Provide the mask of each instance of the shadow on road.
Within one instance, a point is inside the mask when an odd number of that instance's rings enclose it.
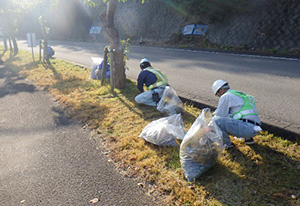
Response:
[[[17,72],[5,66],[1,68],[0,69],[0,83],[3,82],[0,85],[0,98],[5,96],[8,95],[14,95],[21,92],[27,92],[31,93],[36,91],[36,90],[35,86],[28,84],[24,83],[24,78],[20,77]]]

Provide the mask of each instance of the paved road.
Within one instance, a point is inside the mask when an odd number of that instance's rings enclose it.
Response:
[[[256,97],[257,107],[263,122],[276,125],[287,130],[293,131],[300,134],[300,108],[299,104],[300,100],[300,60],[291,58],[280,58],[274,57],[227,54],[221,53],[183,50],[141,46],[130,46],[129,60],[127,63],[130,69],[127,73],[127,77],[136,80],[139,72],[139,62],[142,57],[146,57],[151,61],[153,66],[158,68],[167,74],[170,83],[180,96],[215,107],[218,100],[211,92],[211,85],[217,79],[221,78],[228,81],[233,89],[241,90]],[[50,43],[56,51],[55,57],[78,63],[90,67],[92,56],[98,56],[102,57],[105,44],[95,43],[67,42],[51,41]],[[25,48],[30,51],[30,48],[26,47],[25,41],[19,41],[21,48]]]
[[[0,190],[0,206],[9,206],[23,205],[28,206],[45,206],[70,205],[74,206],[93,205],[109,206],[116,205],[147,205],[151,206],[156,205],[138,186],[136,181],[122,176],[104,154],[105,150],[91,138],[90,134],[78,124],[70,120],[59,107],[45,92],[40,90],[30,83],[19,77],[12,71],[2,66],[0,70]],[[88,202],[95,198],[99,198],[100,202],[93,204]]]

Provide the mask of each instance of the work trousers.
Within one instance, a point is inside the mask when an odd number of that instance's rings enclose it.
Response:
[[[158,103],[154,102],[152,94],[155,92],[158,93],[160,99],[162,97],[164,89],[165,89],[165,86],[160,86],[162,87],[158,87],[148,91],[144,92],[140,94],[135,97],[135,101],[139,104],[144,104],[150,106],[157,106],[155,105]]]
[[[229,144],[231,141],[229,135],[230,134],[237,137],[242,137],[246,139],[249,139],[257,135],[259,133],[253,128],[257,125],[251,124],[253,123],[243,122],[243,121],[227,117],[223,117],[215,116],[214,119],[215,123],[218,125],[222,132],[223,139],[223,143],[225,144]]]

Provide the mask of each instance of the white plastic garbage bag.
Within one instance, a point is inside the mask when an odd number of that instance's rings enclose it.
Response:
[[[104,61],[103,60],[101,57],[90,57],[92,58],[92,62],[91,71],[90,79],[101,79],[103,66]],[[110,65],[107,63],[105,67],[105,71],[104,76],[105,79],[109,79],[110,77]]]
[[[221,152],[223,148],[223,143],[222,136],[220,128],[216,125],[212,119],[212,116],[209,108],[205,108],[195,121],[184,137],[184,138],[180,146],[180,161],[186,177],[190,182],[194,181],[213,166],[216,162],[217,157]]]
[[[99,79],[101,78],[101,74],[100,72],[96,72],[96,70],[100,67],[98,66],[102,63],[103,59],[104,58],[98,57],[91,57],[92,61],[91,70],[90,79]]]
[[[100,79],[101,77],[101,73],[100,72],[96,72],[96,71],[98,68],[98,66],[93,66],[95,65],[91,66],[91,70],[90,79]]]
[[[185,110],[182,102],[179,97],[178,97],[176,92],[172,87],[168,86],[166,86],[163,93],[162,97],[157,106],[157,110],[163,113],[167,113],[169,115],[180,113]]]
[[[162,118],[159,119],[151,122],[145,127],[139,136],[139,137],[144,139],[149,142],[159,146],[178,146],[178,145],[175,139],[177,139],[182,140],[186,133],[186,130],[182,119],[181,114],[175,114],[170,116]]]

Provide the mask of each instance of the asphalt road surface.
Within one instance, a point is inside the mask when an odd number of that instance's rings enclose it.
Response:
[[[129,69],[126,73],[128,78],[136,80],[139,72],[139,62],[141,58],[145,57],[149,59],[154,67],[158,68],[166,74],[170,84],[176,91],[178,95],[216,108],[218,99],[212,93],[211,86],[216,79],[223,79],[228,81],[233,89],[239,90],[255,97],[258,111],[263,122],[300,134],[300,121],[299,117],[300,111],[300,59],[249,55],[243,55],[228,53],[224,53],[197,51],[143,46],[134,46],[130,46],[128,56],[130,59],[127,63]],[[50,41],[50,45],[55,49],[55,57],[90,67],[92,62],[91,57],[96,56],[103,57],[103,49],[105,44],[98,43],[70,42]],[[19,41],[20,48],[31,50],[31,48],[26,46],[26,41]]]
[[[19,77],[11,69],[0,66],[0,191],[0,206],[14,206],[18,205],[31,206],[53,206],[64,205],[79,206],[90,205],[120,206],[157,205],[145,193],[134,179],[126,178],[118,172],[105,154],[105,149],[95,142],[88,132],[77,123],[70,120],[46,92],[39,89],[29,82]],[[98,198],[98,202],[91,204],[90,200]]]

